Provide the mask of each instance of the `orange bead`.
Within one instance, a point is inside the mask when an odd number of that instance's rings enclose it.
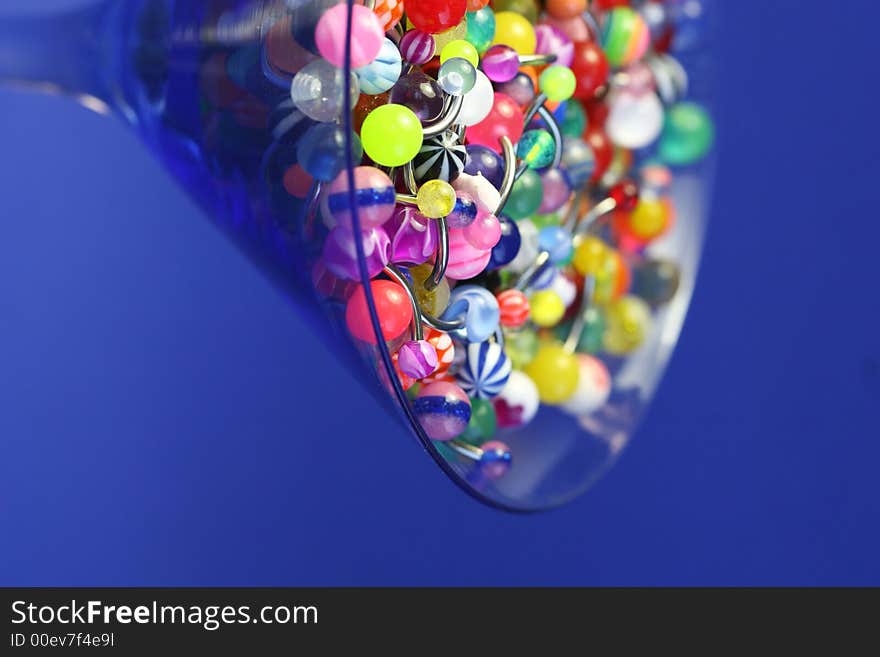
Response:
[[[587,8],[587,4],[586,0],[547,0],[546,5],[546,9],[549,14],[555,18],[562,19],[570,18],[581,15]]]
[[[489,0],[467,0],[467,12],[475,12],[489,4]]]
[[[387,31],[393,28],[400,20],[404,11],[404,4],[403,0],[377,0],[373,10],[383,25],[383,30]]]

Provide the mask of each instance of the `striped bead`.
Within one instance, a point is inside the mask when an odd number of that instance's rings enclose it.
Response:
[[[508,289],[496,295],[500,312],[500,323],[503,327],[510,328],[519,328],[526,322],[529,316],[530,308],[528,300],[524,293],[515,289]]]
[[[420,65],[429,61],[435,54],[436,46],[433,35],[413,29],[406,32],[401,39],[399,43],[399,47],[401,54],[406,61],[415,65]]]
[[[453,342],[449,334],[430,327],[424,327],[424,339],[435,348],[437,355],[437,368],[431,375],[419,381],[423,384],[444,381],[451,381],[448,371],[455,358],[455,350]],[[416,379],[411,378],[400,370],[398,363],[398,354],[394,353],[392,357],[396,372],[404,390],[408,390],[416,383]]]
[[[512,367],[510,360],[500,345],[494,342],[468,343],[465,361],[457,374],[457,381],[461,388],[471,397],[483,399],[490,399],[500,394],[509,379]]]
[[[447,132],[442,135],[425,141],[418,153],[413,160],[413,170],[416,181],[420,183],[436,179],[452,183],[463,171],[467,155],[465,146],[459,143],[457,135]]]
[[[403,14],[404,8],[404,4],[403,0],[376,0],[373,10],[383,25],[383,30],[386,32],[394,27],[400,20]]]

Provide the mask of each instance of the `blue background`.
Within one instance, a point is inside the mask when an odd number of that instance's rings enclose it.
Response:
[[[0,92],[0,585],[678,584],[880,584],[880,430],[880,313],[877,289],[878,122],[876,116],[875,28],[880,12],[871,2],[839,2],[813,10],[794,0],[725,2],[719,54],[719,168],[713,216],[701,277],[680,345],[646,423],[620,464],[589,494],[562,510],[523,518],[486,509],[463,495],[314,339],[285,302],[213,228],[124,127],[56,99]]]

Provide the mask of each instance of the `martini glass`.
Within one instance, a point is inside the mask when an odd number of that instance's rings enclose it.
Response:
[[[329,274],[321,257],[327,230],[321,223],[320,190],[298,167],[298,148],[311,123],[291,103],[290,82],[297,71],[315,58],[313,34],[317,20],[339,0],[97,0],[73,12],[20,16],[0,15],[0,84],[65,96],[86,108],[127,123],[204,211],[205,215],[253,261],[330,348],[421,444],[452,481],[481,501],[505,510],[530,511],[558,506],[586,491],[617,459],[630,440],[676,344],[692,292],[703,241],[712,160],[677,170],[668,193],[678,212],[674,228],[650,246],[649,259],[674,264],[675,292],[654,307],[649,327],[639,348],[627,354],[598,353],[609,375],[607,400],[589,413],[575,414],[543,404],[528,425],[499,430],[497,438],[505,443],[501,461],[486,465],[488,452],[472,441],[437,442],[429,438],[395,369],[393,346],[380,339],[374,345],[352,338],[345,321],[346,299],[352,285]],[[671,2],[665,6],[679,17],[672,53],[690,74],[690,95],[705,102],[711,98],[711,60],[707,55],[707,13],[711,19],[712,2]],[[382,335],[374,298],[366,293],[373,336]],[[392,449],[401,436],[386,436],[382,449]],[[349,134],[352,129],[350,110],[340,120]],[[366,266],[360,266],[360,282],[369,290]]]

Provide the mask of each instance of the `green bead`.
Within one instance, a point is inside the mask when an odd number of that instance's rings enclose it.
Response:
[[[598,353],[602,347],[603,337],[606,327],[606,323],[601,311],[596,307],[590,307],[585,311],[586,317],[585,323],[576,347],[576,352],[593,354]],[[564,342],[567,340],[572,328],[572,322],[570,321],[559,325],[553,332],[559,340]]]
[[[667,164],[680,166],[689,165],[699,160],[708,152],[714,140],[714,126],[711,118],[703,107],[694,103],[682,102],[670,107],[667,112],[659,144],[659,157]]]
[[[546,130],[540,129],[530,130],[523,133],[517,145],[517,156],[528,164],[532,169],[544,169],[552,163],[555,153],[555,142],[553,138]]]
[[[540,206],[543,198],[543,189],[540,176],[533,169],[526,169],[522,176],[514,184],[508,201],[504,208],[503,213],[512,219],[522,219],[527,218],[534,214]]]
[[[471,63],[474,67],[478,66],[480,59],[477,49],[468,40],[454,40],[445,45],[440,54],[440,64],[444,63],[448,60],[454,58],[461,58],[466,60]]]
[[[573,95],[576,87],[576,79],[573,72],[567,67],[559,65],[552,65],[545,69],[541,74],[539,78],[539,86],[541,90],[551,101],[560,102],[567,100]]]
[[[467,427],[460,437],[460,439],[470,444],[478,446],[494,437],[496,430],[496,415],[492,401],[476,398],[471,400],[471,416]]]
[[[531,217],[531,221],[539,231],[544,228],[554,226],[559,226],[561,223],[561,218],[558,213],[549,213],[547,214],[536,214]]]
[[[363,123],[361,130],[361,139],[364,151],[375,163],[389,167],[401,166],[411,161],[418,153],[423,143],[423,135],[421,122],[412,110],[400,104],[386,104],[376,108],[369,113]]]
[[[530,329],[521,329],[513,331],[504,331],[505,341],[504,347],[506,355],[510,358],[513,368],[519,370],[524,369],[534,358],[537,353],[539,346],[539,339],[536,332]]]
[[[587,116],[582,104],[577,100],[572,98],[567,101],[564,107],[564,112],[561,130],[564,136],[575,138],[580,138],[583,134],[587,125]]]
[[[467,24],[466,40],[472,44],[476,49],[481,54],[489,48],[495,35],[495,18],[493,10],[488,5],[475,12],[468,12],[466,16]]]

